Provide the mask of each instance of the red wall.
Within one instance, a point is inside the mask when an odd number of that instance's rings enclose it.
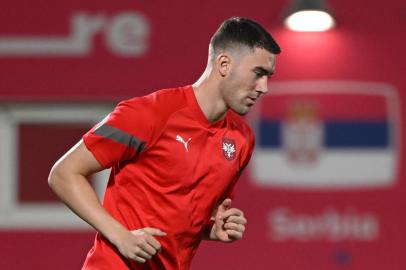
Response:
[[[269,85],[291,81],[316,81],[323,80],[385,83],[394,87],[400,104],[399,138],[402,138],[406,122],[403,104],[406,100],[406,65],[404,60],[406,12],[405,1],[397,0],[385,2],[375,0],[367,1],[331,0],[330,4],[337,21],[337,28],[327,33],[296,33],[285,30],[279,21],[286,6],[287,1],[203,1],[121,1],[108,2],[71,0],[62,3],[48,0],[28,1],[3,0],[0,4],[0,52],[2,39],[11,37],[68,36],[70,32],[69,20],[75,12],[83,11],[92,16],[104,14],[103,25],[92,40],[90,51],[81,55],[25,55],[0,54],[0,98],[5,105],[9,102],[113,101],[132,96],[142,95],[160,88],[193,83],[203,70],[206,62],[208,41],[212,33],[224,18],[235,15],[251,17],[266,26],[281,45],[283,51],[277,61],[276,73]],[[406,217],[403,212],[406,206],[405,143],[399,142],[400,159],[393,185],[385,188],[322,191],[315,189],[264,188],[253,184],[252,169],[248,168],[240,182],[235,205],[243,209],[249,220],[245,238],[238,243],[227,245],[216,243],[204,243],[194,260],[193,269],[285,269],[346,269],[397,270],[406,268],[406,259],[402,252],[406,241]],[[78,269],[93,241],[93,232],[55,229],[28,229],[0,228],[0,269]],[[340,241],[316,240],[275,242],[269,237],[268,216],[271,210],[286,207],[300,216],[318,216],[329,206],[341,214],[352,208],[359,214],[370,213],[379,220],[379,236],[372,241],[358,241],[351,239]],[[106,33],[116,17],[128,11],[137,11],[147,18],[151,32],[147,41],[148,47],[144,54],[135,56],[122,56],[106,45]]]

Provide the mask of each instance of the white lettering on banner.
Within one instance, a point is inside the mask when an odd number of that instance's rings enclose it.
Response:
[[[97,33],[101,32],[105,34],[105,42],[109,49],[116,54],[127,57],[135,57],[140,56],[146,53],[149,47],[148,43],[150,32],[150,25],[146,17],[142,14],[138,12],[125,12],[117,14],[110,19],[102,14],[90,15],[84,12],[77,12],[72,16],[70,25],[71,29],[69,36],[0,36],[0,56],[15,56],[19,57],[32,56],[52,56],[56,57],[67,56],[85,56],[91,53],[94,49],[94,38]]]
[[[270,212],[268,219],[268,223],[270,227],[270,239],[277,242],[290,241],[306,242],[325,240],[331,242],[345,241],[349,240],[358,241],[371,241],[376,240],[379,236],[379,222],[377,217],[370,213],[360,213],[351,208],[345,210],[340,212],[335,209],[330,207],[324,209],[321,213],[313,214],[294,213],[290,208],[277,208]]]

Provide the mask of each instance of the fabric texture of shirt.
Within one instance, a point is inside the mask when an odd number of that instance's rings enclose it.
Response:
[[[235,184],[241,172],[248,163],[252,153],[254,144],[254,135],[250,128],[239,115],[229,110],[223,119],[213,124],[208,122],[198,104],[191,85],[178,88],[164,89],[143,97],[139,97],[121,102],[104,120],[83,136],[83,140],[87,148],[104,168],[113,168],[105,194],[103,205],[113,217],[130,230],[134,230],[146,227],[158,228],[167,233],[166,237],[155,237],[162,244],[162,251],[144,264],[140,264],[123,258],[118,251],[108,240],[98,233],[93,247],[88,254],[83,269],[89,270],[154,269],[185,270],[190,268],[190,263],[202,238],[206,225],[210,223],[210,218],[216,205],[228,197],[232,197]]]

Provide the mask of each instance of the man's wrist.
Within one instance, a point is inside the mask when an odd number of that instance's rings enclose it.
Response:
[[[217,240],[217,237],[215,236],[215,232],[214,228],[215,222],[214,220],[211,220],[205,225],[204,230],[204,235],[203,239],[206,240]]]
[[[212,228],[211,233],[210,231],[209,239],[213,241],[219,241],[219,240],[215,232],[215,225],[213,225]]]
[[[104,236],[114,245],[116,246],[120,245],[123,239],[127,237],[128,237],[129,230],[128,230],[122,226],[123,225],[117,223],[117,224],[112,225],[109,229],[105,234]]]

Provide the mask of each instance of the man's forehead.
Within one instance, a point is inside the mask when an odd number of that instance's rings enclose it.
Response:
[[[269,72],[273,72],[275,61],[276,55],[271,53],[268,51],[262,48],[255,48],[252,53],[250,58],[251,58],[252,63],[257,66],[261,67],[269,71]]]
[[[271,53],[265,49],[259,47],[251,48],[244,46],[238,46],[240,47],[235,47],[231,50],[229,50],[233,58],[239,62],[244,62],[249,65],[254,67],[255,66],[259,66],[263,68],[273,72],[275,61],[276,55]]]

